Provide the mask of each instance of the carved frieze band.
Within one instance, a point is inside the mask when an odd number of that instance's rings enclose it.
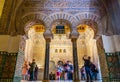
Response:
[[[60,19],[67,20],[71,23],[70,24],[74,26],[79,24],[81,20],[86,19],[90,19],[96,22],[97,23],[99,23],[100,17],[99,17],[96,15],[92,13],[81,13],[77,14],[74,16],[71,14],[64,12],[58,12],[54,13],[48,16],[46,14],[36,13],[29,14],[25,16],[24,15],[18,23],[17,21],[17,27],[21,26],[22,24],[22,27],[25,27],[25,24],[32,21],[39,20],[43,22],[44,22],[45,26],[49,27],[49,25],[50,27],[53,22],[54,21]]]

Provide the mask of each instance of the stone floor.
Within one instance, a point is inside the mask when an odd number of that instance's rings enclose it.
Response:
[[[49,82],[74,82],[71,80],[52,80]],[[43,82],[41,81],[26,81],[22,80],[21,82]],[[101,81],[92,81],[95,82],[103,82]],[[82,82],[87,82],[85,81],[79,81]]]

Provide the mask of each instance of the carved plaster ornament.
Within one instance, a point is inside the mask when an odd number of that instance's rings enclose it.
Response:
[[[71,33],[70,34],[70,38],[78,38],[79,36],[79,34],[76,29],[73,29]]]
[[[49,39],[53,37],[53,35],[50,29],[46,29],[44,33],[43,32],[43,36],[47,39]]]

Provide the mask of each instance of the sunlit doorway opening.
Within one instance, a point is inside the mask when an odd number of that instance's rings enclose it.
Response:
[[[64,73],[65,66],[64,66],[67,62],[71,63],[72,66],[73,64],[73,57],[72,53],[73,55],[72,47],[72,43],[70,37],[69,39],[70,31],[70,24],[65,20],[57,20],[53,23],[52,27],[53,39],[51,40],[50,49],[50,69],[49,67],[50,71],[48,72],[55,74],[55,79],[58,80],[67,80],[69,79],[65,78],[65,71]],[[53,61],[54,63],[54,64],[52,63]]]
[[[91,63],[93,63],[95,65],[99,72],[97,75],[97,79],[101,79],[101,75],[100,66],[98,54],[97,50],[96,39],[94,39],[95,33],[95,32],[92,27],[85,24],[82,24],[78,26],[77,29],[80,35],[77,41],[77,47],[78,55],[79,69],[83,67],[81,66],[84,66],[83,56],[87,56],[86,57],[90,56],[91,58]],[[81,77],[81,72],[80,74],[80,79]]]
[[[34,25],[31,27],[30,28],[28,32],[28,39],[26,40],[25,55],[25,61],[29,62],[28,63],[28,64],[32,62],[33,59],[35,59],[36,64],[38,67],[39,68],[38,73],[38,80],[41,80],[43,77],[44,61],[45,55],[45,40],[43,34],[45,30],[45,27],[42,25]]]

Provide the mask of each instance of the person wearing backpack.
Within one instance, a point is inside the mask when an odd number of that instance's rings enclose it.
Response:
[[[90,67],[92,74],[92,78],[93,80],[97,80],[97,76],[98,70],[95,65],[96,64],[91,63]]]
[[[85,82],[90,82],[88,81],[93,82],[92,80],[92,76],[90,68],[91,61],[91,57],[86,55],[83,56],[85,71],[86,73],[87,81]]]

